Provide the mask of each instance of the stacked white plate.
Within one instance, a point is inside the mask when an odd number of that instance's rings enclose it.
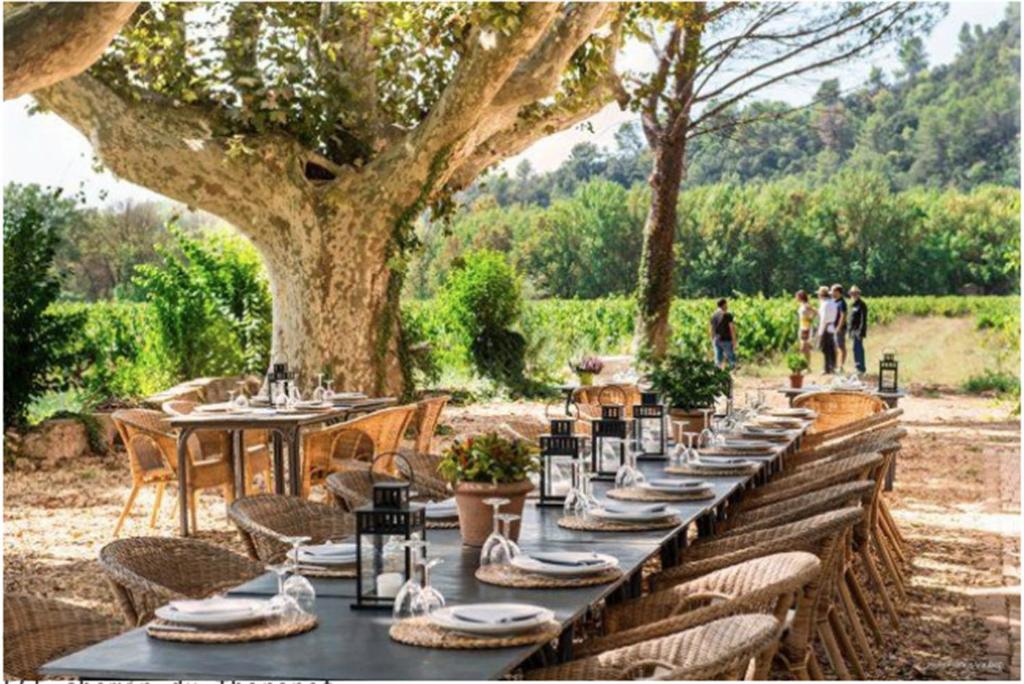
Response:
[[[155,610],[156,617],[176,624],[203,629],[222,629],[246,625],[266,619],[274,615],[268,599],[213,597],[207,599],[174,601]]]
[[[664,519],[675,514],[676,510],[665,504],[634,505],[606,502],[600,507],[590,511],[591,515],[596,518],[612,521],[629,522],[645,522]]]
[[[218,403],[204,404],[195,407],[195,411],[203,413],[228,413],[233,412],[238,409],[235,405],[229,402],[222,402]]]
[[[431,623],[444,629],[479,636],[500,636],[527,632],[554,619],[554,613],[548,609],[527,604],[509,603],[481,603],[445,607],[430,613],[429,618]]]
[[[724,470],[728,470],[749,467],[757,462],[742,458],[717,457],[702,454],[700,460],[697,466],[704,469],[711,470],[719,469]]]
[[[808,419],[816,417],[817,414],[813,411],[809,409],[799,408],[784,408],[780,409],[772,409],[766,414],[773,417],[796,418],[801,418]]]
[[[771,442],[766,440],[744,439],[739,439],[727,438],[723,443],[722,447],[729,450],[750,451],[766,451],[774,449],[775,445]]]
[[[308,401],[300,401],[295,403],[295,408],[302,410],[325,410],[333,408],[333,404],[331,402],[321,401],[314,401],[310,400]]]
[[[446,520],[458,517],[457,505],[454,497],[440,501],[434,502],[427,502],[425,505],[425,517],[429,520]]]
[[[347,542],[329,542],[324,544],[303,546],[298,549],[298,563],[326,566],[338,566],[355,564],[357,557],[356,543]]]
[[[692,493],[710,489],[711,485],[709,483],[701,481],[670,478],[654,478],[641,484],[640,487],[649,491],[674,494],[685,493]]]
[[[552,576],[583,576],[600,573],[612,568],[618,567],[618,559],[610,555],[591,552],[579,552],[553,551],[544,552],[523,553],[514,557],[511,562],[512,566],[528,572]]]

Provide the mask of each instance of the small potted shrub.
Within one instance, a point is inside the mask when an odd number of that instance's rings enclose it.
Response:
[[[720,368],[712,361],[693,351],[672,352],[655,364],[647,375],[652,389],[667,398],[670,414],[673,421],[684,423],[686,431],[695,432],[703,430],[703,409],[712,408],[717,397],[730,393],[731,377],[728,371]]]
[[[590,386],[593,384],[594,376],[600,373],[603,369],[604,365],[600,358],[593,356],[586,356],[572,363],[572,367],[573,371],[576,375],[581,386]]]
[[[790,372],[789,380],[791,388],[802,388],[804,374],[809,368],[809,363],[805,356],[799,352],[789,352],[786,357],[786,364]]]
[[[534,488],[528,476],[540,468],[535,446],[524,440],[509,440],[494,432],[490,432],[455,441],[444,453],[438,469],[441,475],[453,484],[457,506],[463,544],[481,547],[493,528],[493,508],[483,502],[485,498],[498,497],[509,499],[511,503],[501,508],[502,512],[522,515],[526,494]],[[512,524],[509,536],[514,540],[518,539],[520,523]]]

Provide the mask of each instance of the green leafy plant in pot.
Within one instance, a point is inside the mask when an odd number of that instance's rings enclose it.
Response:
[[[703,414],[701,410],[713,407],[717,396],[729,394],[732,380],[728,371],[720,368],[702,355],[692,350],[685,350],[668,354],[661,360],[653,364],[647,375],[651,388],[667,399],[672,420],[683,424],[684,431],[697,432],[703,428]]]
[[[804,354],[796,351],[792,351],[787,354],[785,360],[790,373],[789,379],[791,388],[802,388],[804,374],[809,368],[809,363]]]
[[[524,440],[510,440],[493,431],[456,441],[444,453],[438,468],[439,473],[453,485],[455,494],[463,543],[470,546],[482,546],[493,527],[493,507],[484,503],[484,499],[495,497],[509,499],[510,503],[503,506],[500,512],[521,515],[527,494],[535,487],[529,478],[530,473],[538,472],[540,467],[536,447]],[[508,534],[513,541],[518,539],[520,524],[515,522]]]

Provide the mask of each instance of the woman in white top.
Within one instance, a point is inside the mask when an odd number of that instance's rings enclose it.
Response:
[[[836,352],[835,341],[836,325],[839,314],[839,307],[830,295],[829,288],[822,286],[818,289],[819,305],[818,315],[819,323],[818,333],[819,339],[819,346],[824,356],[824,374],[831,374],[835,372]]]

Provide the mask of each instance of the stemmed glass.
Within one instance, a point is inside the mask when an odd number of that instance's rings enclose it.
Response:
[[[500,507],[509,503],[509,499],[492,497],[483,500],[483,503],[493,507],[493,528],[492,532],[485,541],[481,551],[480,565],[501,564],[508,563],[513,556],[509,541],[501,532]]]
[[[295,409],[302,400],[301,394],[298,388],[295,384],[292,384],[290,388],[286,403],[287,408],[291,409]]]
[[[285,387],[284,383],[280,382],[275,384],[277,384],[276,391],[273,398],[273,402],[274,408],[279,410],[287,407],[289,399],[285,391]]]
[[[423,552],[418,564],[421,571],[422,587],[414,602],[414,609],[417,615],[429,615],[435,611],[445,607],[445,599],[441,592],[431,585],[430,576],[430,570],[435,566],[443,562],[442,558],[437,557],[425,558],[427,543],[423,541]]]
[[[682,437],[686,437],[687,445],[682,455],[682,462],[685,464],[689,463],[697,464],[701,463],[699,451],[694,448],[694,441],[700,434],[693,432],[684,432]]]
[[[583,493],[586,515],[589,516],[590,511],[601,506],[601,504],[593,493],[593,472],[592,463],[588,460],[583,460],[581,464],[581,483],[583,487]]]
[[[521,554],[521,550],[516,542],[513,540],[512,529],[513,524],[520,519],[520,515],[509,513],[499,513],[497,517],[501,524],[502,533],[507,541],[508,546],[510,553],[509,560]]]
[[[335,396],[335,393],[333,389],[333,380],[328,379],[324,385],[323,392],[323,400],[329,402],[333,400]]]
[[[324,391],[323,382],[324,374],[320,372],[317,376],[318,379],[316,387],[313,392],[312,396],[312,400],[318,403],[324,402]]]
[[[585,514],[588,507],[585,493],[584,476],[584,464],[583,459],[574,459],[571,464],[573,475],[573,485],[566,497],[563,507],[564,515],[581,517]]]
[[[401,620],[417,616],[419,597],[423,590],[423,586],[414,574],[404,583],[396,595],[393,610],[394,619]],[[422,556],[427,543],[416,538],[400,542],[401,547],[407,549],[414,559],[414,563],[418,563],[418,559]]]
[[[704,426],[699,434],[698,447],[703,448],[709,447],[713,445],[715,435],[711,428],[711,416],[714,412],[714,408],[706,408],[701,410],[704,420],[703,422]]]
[[[310,541],[310,537],[305,536],[282,537],[283,542],[290,544],[292,548],[288,554],[290,563],[289,570],[293,573],[284,583],[283,588],[284,594],[293,599],[300,610],[308,614],[313,614],[315,605],[316,593],[310,581],[299,573],[299,550],[301,545]]]
[[[249,408],[250,400],[246,392],[246,385],[244,381],[238,383],[238,387],[237,396],[233,397],[232,402],[235,409],[243,411]]]
[[[627,440],[625,446],[625,461],[616,472],[615,483],[615,488],[626,488],[638,485],[645,481],[644,477],[637,467],[637,460],[638,450],[637,446],[633,440]]]
[[[287,561],[279,563],[267,565],[266,569],[274,573],[277,578],[277,594],[270,599],[269,604],[271,611],[287,623],[296,619],[303,612],[296,602],[285,590],[285,576],[290,572],[291,566]]]

